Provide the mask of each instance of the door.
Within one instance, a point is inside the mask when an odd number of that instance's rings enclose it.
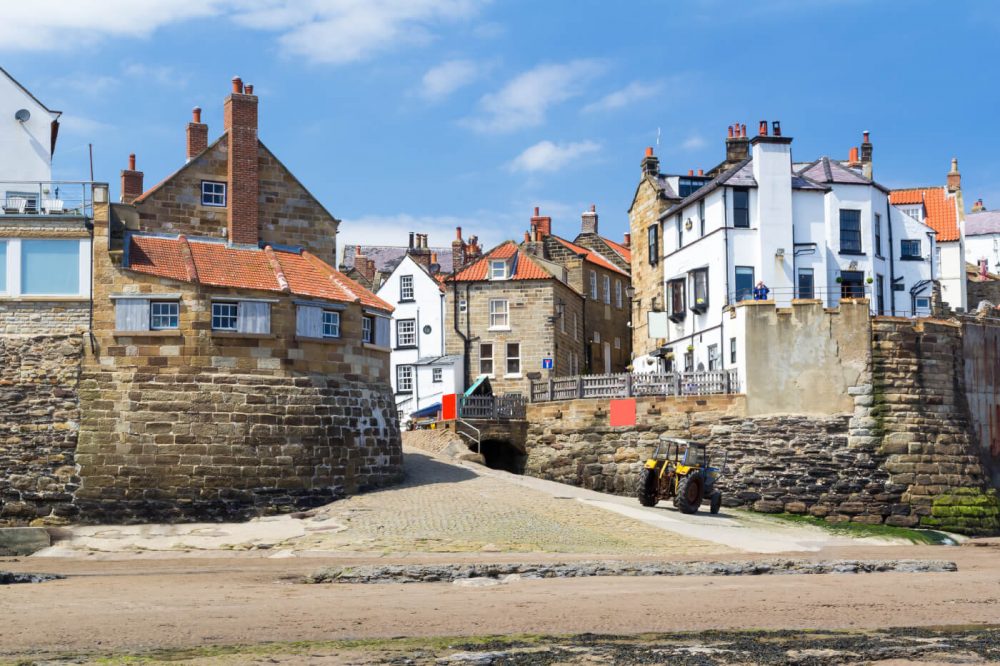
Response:
[[[609,375],[612,371],[611,354],[611,346],[609,342],[603,342],[604,368],[604,373]]]
[[[864,279],[864,273],[860,271],[841,271],[841,298],[863,298],[865,294]]]

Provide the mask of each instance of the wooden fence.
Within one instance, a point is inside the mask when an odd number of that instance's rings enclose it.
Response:
[[[716,370],[712,371],[677,373],[630,373],[558,377],[531,383],[530,396],[532,402],[540,402],[588,398],[616,398],[640,396],[684,396],[739,393],[739,384],[736,370]]]
[[[467,419],[496,420],[507,419],[524,419],[526,412],[526,399],[519,395],[502,395],[498,396],[470,396],[460,397],[459,414],[460,418]]]

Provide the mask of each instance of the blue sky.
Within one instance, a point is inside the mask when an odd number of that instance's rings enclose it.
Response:
[[[87,143],[94,143],[95,179],[116,182],[130,152],[136,152],[148,186],[184,162],[184,131],[192,106],[202,106],[211,139],[221,131],[221,109],[232,75],[254,84],[260,99],[260,137],[342,222],[340,241],[403,244],[408,231],[429,232],[432,246],[448,246],[457,224],[489,245],[524,233],[533,205],[553,216],[555,233],[574,236],[581,211],[596,203],[603,234],[621,239],[644,148],[657,142],[664,171],[710,168],[723,159],[725,127],[739,120],[752,132],[760,119],[780,120],[798,161],[825,155],[844,158],[866,129],[872,132],[876,179],[891,187],[942,184],[952,156],[959,158],[967,207],[980,195],[989,208],[1000,207],[1000,98],[994,70],[1000,55],[1000,20],[991,2],[792,0],[666,2],[407,0],[80,0],[36,0],[6,7],[0,27],[0,64],[49,106],[65,112],[54,177],[74,180],[87,175]]]

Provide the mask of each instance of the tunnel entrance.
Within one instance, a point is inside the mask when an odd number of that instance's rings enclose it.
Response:
[[[490,468],[506,471],[516,474],[523,474],[528,457],[516,447],[504,440],[490,439],[483,439],[480,445],[480,451],[485,460],[485,465]]]

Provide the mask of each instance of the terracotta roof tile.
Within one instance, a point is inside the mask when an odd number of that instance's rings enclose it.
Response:
[[[601,236],[602,240],[606,243],[627,262],[631,265],[631,252],[630,248]]]
[[[514,280],[554,279],[553,275],[533,261],[527,253],[520,251],[517,245],[512,241],[506,241],[495,248],[478,260],[457,273],[450,281],[482,281],[487,279],[488,273],[489,261],[493,259],[509,259],[514,257],[514,274],[507,279]]]
[[[211,286],[287,293],[337,302],[351,302],[360,301],[362,305],[391,312],[393,307],[307,251],[297,252],[270,248],[270,252],[260,249],[231,247],[223,243],[188,239],[183,236],[175,238],[130,234],[128,249],[128,270],[184,282],[195,282]],[[186,264],[188,251],[193,262],[193,275]]]
[[[895,190],[890,193],[890,202],[895,205],[924,204],[926,213],[924,222],[936,231],[938,242],[958,241],[960,237],[956,202],[954,197],[948,194],[945,187],[931,187],[927,188],[914,188],[902,190]]]
[[[579,255],[583,255],[586,261],[601,267],[627,276],[628,274],[600,255],[587,248],[575,244],[557,236],[552,236],[552,238],[574,252]]]

